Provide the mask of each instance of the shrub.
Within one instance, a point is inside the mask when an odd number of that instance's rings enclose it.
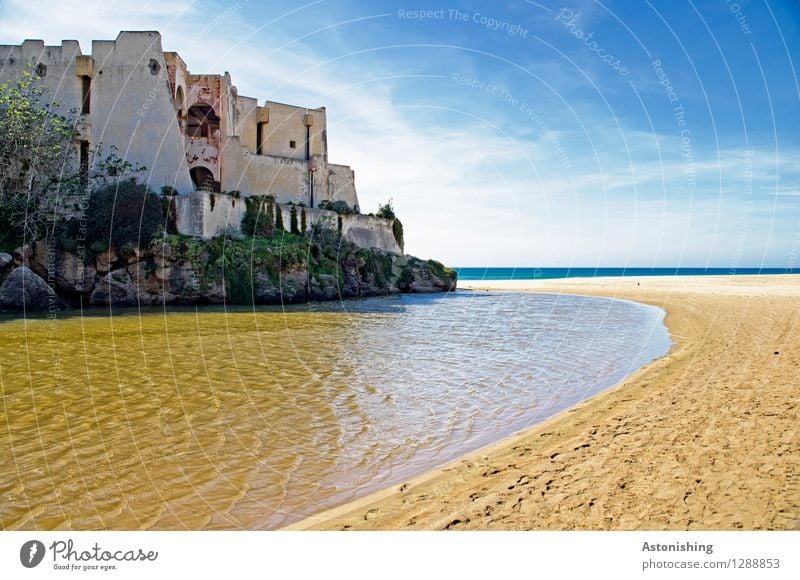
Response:
[[[333,211],[341,215],[349,215],[358,213],[357,209],[352,208],[343,200],[332,201],[328,200],[323,200],[317,205],[320,209]]]
[[[274,200],[274,196],[252,196],[245,198],[246,209],[244,218],[242,222],[242,231],[246,236],[255,237],[273,238],[275,227]]]
[[[380,206],[376,215],[379,217],[387,219],[395,219],[396,217],[393,209],[392,202],[391,198],[387,203]]]
[[[131,244],[143,247],[149,244],[164,221],[161,200],[145,184],[140,184],[134,179],[128,179],[115,184],[106,185],[92,192],[86,213],[87,239],[88,243],[101,242],[120,248],[127,244]]]
[[[296,206],[292,204],[290,211],[290,232],[294,234],[299,234],[297,210]]]
[[[399,219],[395,218],[392,225],[392,229],[394,237],[397,243],[400,247],[402,249],[404,245],[403,228],[402,224]]]
[[[301,224],[300,226],[301,232],[299,233],[304,234],[307,232],[307,217],[305,209],[305,207],[302,207],[301,212],[300,220]]]

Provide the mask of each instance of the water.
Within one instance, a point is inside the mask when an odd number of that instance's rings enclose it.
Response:
[[[129,311],[111,317],[101,312],[50,320],[6,320],[0,324],[0,426],[0,529],[271,529],[417,474],[531,425],[621,380],[624,376],[666,352],[670,345],[661,309],[618,300],[571,296],[456,292],[448,295],[395,297],[310,306],[230,310],[217,308]]]
[[[487,268],[483,267],[473,268],[463,267],[457,269],[460,281],[491,280],[526,280],[583,277],[662,276],[723,275],[772,274],[785,274],[800,273],[798,270],[778,268],[532,268],[528,267],[516,268]]]

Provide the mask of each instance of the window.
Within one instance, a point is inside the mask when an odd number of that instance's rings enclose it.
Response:
[[[290,148],[296,148],[296,141],[292,140],[290,140],[289,144]]]
[[[220,125],[219,119],[210,105],[194,105],[188,110],[187,129],[187,134],[191,137],[204,137],[208,138],[212,136],[213,131],[218,130]]]
[[[91,77],[84,75],[81,76],[82,86],[82,101],[81,114],[90,114]]]

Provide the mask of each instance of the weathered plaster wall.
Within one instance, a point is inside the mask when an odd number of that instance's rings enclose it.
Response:
[[[47,67],[45,76],[40,80],[47,88],[53,101],[62,101],[61,112],[80,108],[82,95],[81,80],[76,71],[76,57],[82,54],[77,41],[69,40],[63,41],[61,46],[45,46],[42,40],[25,40],[21,46],[0,45],[0,82],[4,83],[20,76],[23,71],[32,72],[36,64],[41,63]]]
[[[313,119],[313,124],[309,130],[311,156],[321,156],[327,161],[326,113],[324,108],[311,109],[273,102],[267,102],[265,107],[269,109],[269,121],[264,127],[264,138],[262,142],[262,154],[285,157],[301,160],[306,159],[306,134],[305,115],[310,114]],[[295,144],[295,148],[289,147],[292,140]]]
[[[243,199],[236,199],[230,196],[205,192],[196,191],[189,194],[176,197],[176,213],[178,229],[181,233],[209,239],[232,231],[240,231],[241,223],[246,210],[246,205]]]
[[[328,190],[328,196],[324,199],[328,199],[332,201],[341,200],[345,201],[351,208],[358,208],[358,199],[355,187],[355,177],[354,172],[348,165],[328,164],[328,173],[329,177]]]
[[[252,155],[246,149],[229,145],[225,150],[224,162],[227,168],[226,173],[232,176],[232,180],[224,182],[224,189],[237,189],[252,195],[273,194],[279,203],[295,202],[310,205],[310,196],[308,178],[308,161],[264,155]],[[320,196],[326,194],[328,185],[324,171],[317,170],[313,175],[315,196],[315,205],[319,202]]]
[[[249,153],[256,154],[256,135],[257,131],[256,126],[257,99],[239,95],[237,99],[237,109],[238,125],[236,133],[239,138],[240,144],[247,149]]]
[[[166,185],[171,186],[184,193],[193,189],[184,155],[184,144],[179,131],[172,97],[167,78],[167,70],[161,45],[161,36],[156,32],[121,32],[116,41],[94,41],[92,51],[95,72],[91,96],[91,141],[93,145],[103,144],[106,151],[111,144],[118,146],[120,155],[147,168],[139,177],[155,191]]]
[[[404,253],[403,248],[396,242],[392,229],[392,221],[367,215],[356,214],[354,215],[343,216],[343,237],[357,246],[367,248],[377,248],[389,252],[400,254]]]

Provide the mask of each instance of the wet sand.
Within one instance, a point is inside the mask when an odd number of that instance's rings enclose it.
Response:
[[[610,389],[534,427],[418,477],[294,524],[288,529],[419,530],[465,529],[478,530],[721,530],[800,529],[800,276],[763,276],[654,277],[459,283],[462,288],[587,294],[627,299],[662,307],[667,311],[666,324],[675,343],[670,353]]]

